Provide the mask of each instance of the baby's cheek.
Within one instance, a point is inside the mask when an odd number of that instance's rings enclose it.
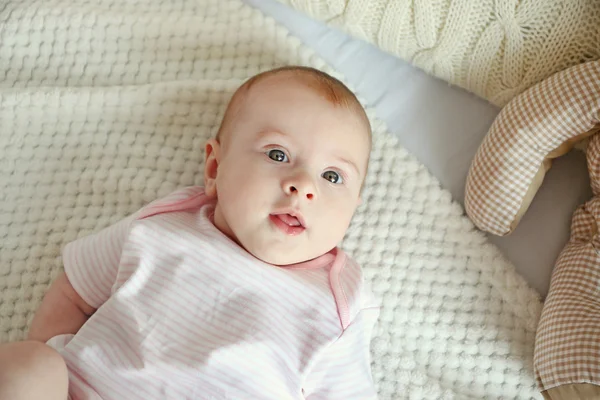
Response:
[[[252,195],[256,188],[256,180],[251,172],[253,171],[249,171],[245,174],[242,168],[236,168],[234,173],[231,174],[228,178],[228,195],[232,197],[234,201],[239,202],[249,199],[247,198]]]
[[[325,218],[322,219],[323,223],[325,235],[329,242],[338,242],[342,240],[348,227],[350,221],[351,215],[347,207],[339,206],[330,208],[330,209]]]

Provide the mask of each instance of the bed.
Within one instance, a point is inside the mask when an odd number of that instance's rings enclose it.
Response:
[[[365,276],[382,306],[371,346],[373,376],[381,399],[424,399],[541,398],[535,386],[532,363],[535,330],[554,261],[567,237],[571,211],[589,195],[583,153],[574,152],[556,162],[530,211],[512,237],[490,238],[474,228],[461,207],[466,174],[475,151],[501,108],[368,45],[272,0],[177,0],[48,1],[6,2],[0,7],[0,200],[0,343],[22,339],[48,285],[61,269],[61,248],[69,242],[115,222],[153,200],[183,186],[201,184],[202,143],[213,134],[234,89],[248,77],[264,69],[287,64],[300,64],[322,69],[347,83],[364,103],[373,127],[373,151],[362,204],[342,245],[364,268]],[[316,6],[318,2],[297,2],[298,8]]]

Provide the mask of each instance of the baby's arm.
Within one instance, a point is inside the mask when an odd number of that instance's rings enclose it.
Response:
[[[195,206],[200,206],[206,199],[203,191],[196,188],[187,188],[172,194],[166,198],[155,202],[115,224],[103,229],[97,233],[83,237],[67,245],[63,251],[63,264],[73,283],[71,283],[64,272],[60,274],[50,287],[34,317],[27,339],[45,342],[56,335],[77,333],[88,319],[109,297],[118,272],[122,248],[130,231],[131,223],[142,216],[154,215],[175,206],[189,205],[190,198]],[[80,293],[87,299],[84,301]]]
[[[86,303],[74,289],[63,271],[52,284],[45,296],[33,319],[27,339],[45,342],[54,336],[62,334],[77,333],[80,328],[95,311],[95,309]]]

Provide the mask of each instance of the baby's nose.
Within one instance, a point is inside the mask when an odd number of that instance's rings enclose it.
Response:
[[[308,200],[312,200],[315,198],[316,192],[315,184],[307,173],[299,172],[295,174],[288,177],[283,183],[283,189],[286,194],[290,196],[294,195],[295,196],[304,197]]]
[[[308,200],[312,200],[314,196],[313,191],[309,190],[298,190],[298,188],[294,185],[290,185],[289,190],[289,194],[295,194],[301,196],[305,195]]]

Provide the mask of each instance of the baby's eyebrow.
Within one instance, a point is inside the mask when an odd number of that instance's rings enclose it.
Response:
[[[354,170],[358,176],[360,176],[360,172],[358,168],[355,163],[350,160],[340,156],[336,156],[335,158],[342,163],[346,164]]]
[[[259,139],[263,139],[266,137],[273,136],[277,136],[282,138],[287,139],[290,137],[284,133],[274,129],[268,129],[259,133],[257,138]]]

